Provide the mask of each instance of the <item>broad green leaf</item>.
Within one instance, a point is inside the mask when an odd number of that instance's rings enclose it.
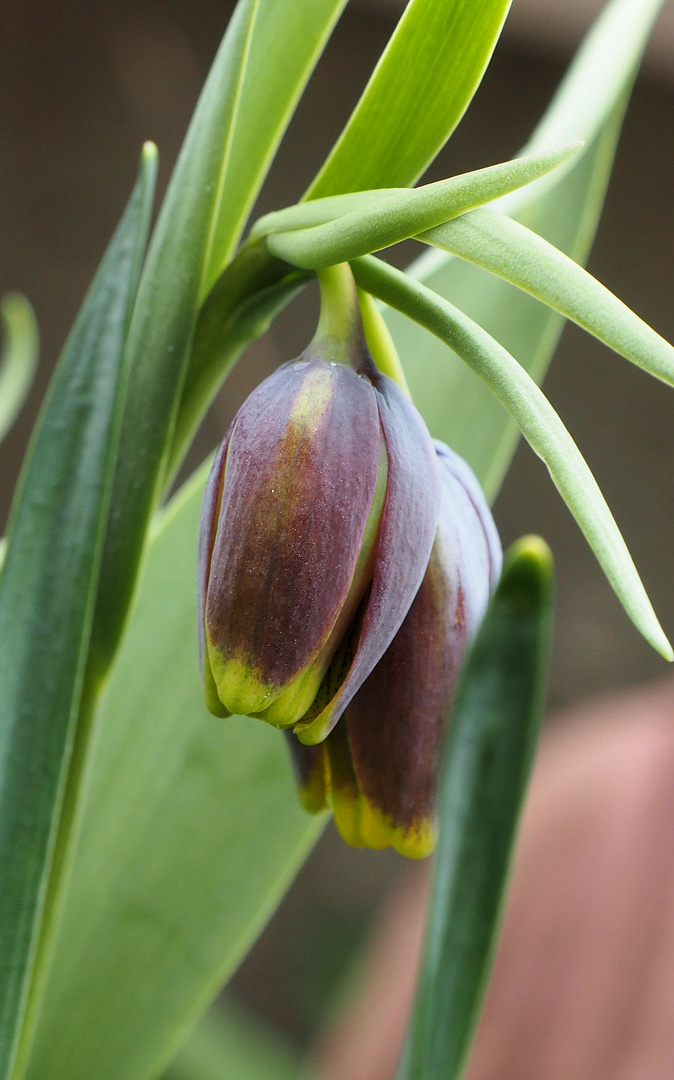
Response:
[[[463,1074],[491,965],[505,894],[514,841],[536,748],[544,705],[552,616],[552,562],[548,547],[537,537],[528,537],[513,546],[507,554],[502,577],[468,657],[455,697],[440,783],[440,833],[431,888],[422,962],[413,1015],[398,1080],[458,1080]]]
[[[27,1078],[35,1080],[147,1080],[167,1066],[201,1014],[250,947],[326,820],[309,816],[300,808],[283,735],[259,720],[237,717],[217,721],[204,708],[197,653],[195,556],[200,503],[207,470],[202,469],[170,504],[151,540],[137,604],[97,716],[98,743],[91,769],[84,823]]]
[[[9,1076],[21,1036],[34,973],[41,974],[38,944],[55,902],[51,884],[61,868],[54,856],[60,819],[68,819],[64,793],[79,710],[117,439],[119,413],[125,389],[124,346],[148,225],[156,168],[156,151],[147,146],[135,190],[85,300],[60,361],[31,442],[12,509],[7,554],[0,585],[0,1076]]]
[[[651,645],[667,659],[674,659],[674,653],[657,619],[621,534],[590,470],[575,443],[550,403],[524,368],[488,333],[451,304],[420,283],[372,256],[368,256],[351,264],[358,285],[421,324],[447,344],[486,385],[511,415],[530,445],[547,466],[553,480],[588,541],[618,598],[637,628]]]
[[[586,140],[586,149],[568,165],[496,204],[581,264],[587,258],[597,225],[629,90],[645,41],[663,0],[614,0],[607,7],[577,55],[543,119],[522,152],[540,151],[575,138]],[[447,441],[472,464],[490,499],[495,497],[517,442],[517,428],[480,382],[441,343],[394,311],[384,313],[401,355],[413,395],[433,434]],[[563,326],[563,319],[512,286],[453,257],[434,251],[423,256],[412,265],[410,273],[450,300],[496,337],[538,381],[542,380]]]
[[[518,159],[385,197],[380,204],[353,211],[331,222],[305,229],[267,234],[267,247],[278,257],[306,269],[315,269],[334,265],[390,246],[451,219],[528,183],[553,169],[579,151],[579,143],[532,157]]]
[[[470,0],[410,0],[398,25],[346,127],[305,197],[309,199],[371,188],[412,185],[431,163],[459,122],[480,83],[496,43],[510,5],[510,0],[481,0],[479,5]]]
[[[661,380],[674,386],[674,348],[585,270],[545,240],[511,218],[484,207],[420,235],[419,239],[457,255],[510,282],[573,321],[623,356]]]
[[[177,1056],[163,1076],[163,1080],[310,1080],[309,1074],[286,1043],[278,1034],[248,1015],[228,1000],[225,1008],[220,1002],[202,1018]]]
[[[32,308],[26,298],[19,294],[7,294],[0,302],[0,318],[3,328],[4,336],[2,353],[0,357],[0,442],[12,426],[26,398],[31,387],[37,363],[39,347],[38,328]]]
[[[107,669],[116,648],[134,589],[149,522],[165,487],[167,461],[199,308],[232,252],[282,133],[345,0],[239,0],[197,106],[166,195],[149,250],[130,333],[130,347],[135,361],[123,423],[120,458],[114,486],[110,529],[107,537],[93,645],[101,670]]]

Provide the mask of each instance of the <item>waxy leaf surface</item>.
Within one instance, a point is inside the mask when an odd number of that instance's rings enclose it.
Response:
[[[30,983],[36,969],[40,975],[39,939],[49,918],[53,892],[58,890],[58,867],[53,859],[80,704],[117,441],[117,426],[126,385],[123,361],[127,329],[148,227],[156,166],[155,148],[147,148],[136,188],[84,302],[63,353],[36,428],[20,479],[10,519],[7,555],[0,584],[0,1076],[9,1076],[24,1032],[26,1008],[40,991]]]
[[[543,713],[552,617],[552,562],[548,548],[536,537],[521,540],[506,555],[503,575],[463,669],[451,716],[441,780],[440,837],[431,888],[423,954],[414,1010],[398,1079],[403,1080],[459,1080],[464,1070],[491,963],[517,827],[531,769]]]

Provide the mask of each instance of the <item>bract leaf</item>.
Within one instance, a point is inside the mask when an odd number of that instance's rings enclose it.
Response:
[[[571,436],[548,400],[529,375],[507,351],[483,329],[452,305],[420,283],[412,281],[406,275],[371,256],[353,262],[354,277],[359,285],[421,324],[445,342],[486,384],[512,416],[530,445],[547,466],[554,482],[589,543],[617,596],[637,628],[651,645],[667,659],[674,659],[674,653],[657,619],[621,534],[592,474]]]
[[[552,562],[548,547],[538,537],[528,537],[515,544],[507,554],[502,577],[466,662],[455,697],[440,783],[440,834],[430,895],[421,972],[399,1080],[458,1080],[462,1076],[487,981],[498,930],[515,835],[530,774],[543,713],[552,617]]]
[[[37,363],[39,348],[39,339],[37,323],[30,303],[21,294],[6,294],[0,302],[0,320],[3,326],[4,336],[2,354],[0,358],[0,442],[11,428],[26,398],[31,387]]]
[[[674,348],[605,287],[580,266],[542,238],[513,219],[487,208],[481,208],[421,235],[419,239],[457,255],[503,278],[573,321],[623,356],[665,382],[674,385]]]
[[[331,222],[307,229],[267,233],[267,246],[276,256],[302,268],[311,269],[331,266],[392,245],[494,199],[505,193],[528,183],[559,165],[578,152],[581,144],[573,144],[534,157],[518,159],[385,197],[381,202],[347,214]]]
[[[53,858],[78,715],[115,458],[120,410],[126,385],[123,357],[128,324],[147,232],[156,168],[156,150],[147,146],[136,188],[93,282],[67,342],[29,448],[11,514],[7,554],[0,583],[0,1003],[0,1075],[9,1077],[18,1047],[23,1047],[27,1006],[35,992],[34,973],[40,974],[39,938],[50,916],[54,882],[61,868]]]

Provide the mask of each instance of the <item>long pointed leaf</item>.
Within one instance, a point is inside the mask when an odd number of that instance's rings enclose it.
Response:
[[[629,90],[646,38],[663,0],[611,0],[578,53],[547,112],[523,152],[539,151],[575,137],[586,140],[586,149],[566,167],[509,196],[498,204],[579,263],[586,261],[596,229]],[[497,493],[517,442],[517,428],[475,376],[437,340],[395,311],[387,310],[385,316],[398,347],[415,400],[433,433],[451,444],[473,465],[490,499]],[[431,251],[410,266],[410,273],[450,300],[496,337],[539,382],[543,378],[563,326],[563,319],[511,285],[439,251]],[[480,439],[473,437],[479,423]],[[599,80],[601,89],[590,93]]]
[[[667,383],[674,386],[674,348],[605,287],[580,266],[542,238],[514,220],[487,208],[481,208],[453,221],[422,234],[419,239],[453,253],[497,275],[545,303],[595,336],[621,355]]]
[[[579,151],[580,143],[550,151],[540,156],[518,159],[386,197],[378,204],[354,211],[331,222],[306,229],[267,234],[267,246],[276,256],[302,268],[315,269],[337,264],[392,245],[495,199],[500,195],[526,184],[554,168]]]
[[[502,578],[466,662],[455,700],[441,778],[440,834],[429,903],[424,948],[413,1017],[398,1080],[458,1080],[462,1076],[487,981],[500,920],[514,840],[536,748],[544,704],[552,615],[552,561],[548,548],[537,538],[525,538],[507,552]]]
[[[548,400],[528,374],[507,351],[483,329],[448,302],[420,283],[411,281],[406,275],[371,256],[353,262],[354,275],[359,285],[421,324],[446,343],[486,384],[512,416],[530,445],[546,464],[559,491],[587,539],[617,596],[637,628],[651,645],[667,659],[674,659],[674,653],[657,619],[621,534],[597,484],[575,443]]]
[[[19,294],[7,294],[0,302],[0,318],[4,332],[3,350],[0,359],[0,442],[12,426],[30,390],[36,368],[39,348],[38,328],[32,308],[26,298]]]
[[[195,111],[161,210],[148,255],[130,333],[130,347],[135,361],[123,424],[119,465],[114,485],[111,524],[106,543],[100,598],[96,614],[93,645],[102,671],[107,668],[117,646],[131,600],[151,518],[165,487],[167,462],[199,307],[209,292],[237,240],[275,148],[296,103],[345,0],[313,0],[309,5],[293,0],[239,0]]]
[[[148,222],[156,168],[154,147],[147,149],[136,189],[90,289],[64,351],[29,450],[12,512],[8,550],[0,585],[0,1075],[8,1076],[17,1045],[30,984],[80,698],[109,499],[120,405],[125,389],[122,358]]]
[[[306,196],[310,199],[341,193],[380,187],[407,186],[415,183],[448,139],[467,108],[481,80],[499,36],[511,0],[481,0],[479,6],[467,0],[410,0],[398,25],[346,127]]]
[[[170,503],[151,539],[137,603],[97,715],[98,739],[92,764],[82,832],[26,1080],[149,1080],[167,1066],[209,1003],[249,949],[324,825],[325,818],[308,816],[299,804],[283,735],[258,720],[236,717],[217,721],[204,706],[197,651],[195,555],[200,507],[209,461]]]

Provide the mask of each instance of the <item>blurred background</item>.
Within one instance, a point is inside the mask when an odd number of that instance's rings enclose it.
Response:
[[[63,0],[4,0],[0,8],[0,291],[21,290],[35,305],[42,341],[39,375],[26,408],[0,450],[0,530],[4,525],[23,452],[53,365],[132,184],[142,140],[150,138],[159,143],[163,190],[203,81],[233,7],[229,0]],[[670,565],[674,524],[674,395],[574,327],[566,330],[545,387],[586,456],[624,533],[667,632],[674,635],[674,582]],[[234,980],[233,991],[240,1001],[285,1030],[294,1043],[305,1046],[341,981],[356,978],[355,948],[366,936],[377,902],[408,869],[397,856],[349,851],[328,830],[275,919]],[[670,1],[659,24],[630,106],[590,270],[671,342],[674,338],[674,6]],[[666,678],[666,665],[642,642],[620,609],[541,463],[521,445],[494,510],[505,544],[526,531],[540,532],[550,542],[557,560],[558,599],[550,707],[568,706],[610,688],[623,688]],[[433,179],[503,160],[515,153],[545,107],[583,31],[601,6],[599,0],[517,0],[489,71],[469,113],[428,176]],[[301,195],[350,112],[403,6],[398,0],[351,0],[300,106],[260,198],[259,213],[294,201]],[[312,334],[316,298],[303,298],[284,313],[268,338],[252,346],[213,408],[189,461],[193,466],[213,448],[247,391],[279,363],[299,353]],[[410,244],[398,258],[416,255]]]

